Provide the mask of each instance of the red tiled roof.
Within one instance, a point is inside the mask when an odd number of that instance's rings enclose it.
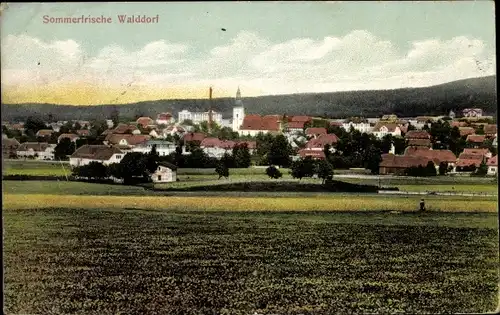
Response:
[[[112,132],[112,133],[119,134],[123,134],[127,132],[128,131],[134,131],[139,129],[136,126],[132,125],[131,125],[120,123]]]
[[[405,138],[408,139],[430,139],[430,135],[427,131],[423,130],[410,130],[405,134]]]
[[[110,144],[117,145],[118,145],[121,140],[124,139],[127,141],[128,145],[135,145],[148,141],[151,137],[148,135],[143,135],[123,134],[108,134],[105,139],[106,142],[107,140]]]
[[[139,117],[136,122],[136,123],[141,125],[145,127],[145,126],[154,124],[154,120],[149,117]]]
[[[483,155],[483,156],[488,154],[491,153],[488,148],[465,148],[462,153],[468,154]]]
[[[468,135],[466,141],[468,142],[479,143],[483,143],[486,137],[484,136],[486,135]]]
[[[209,148],[210,147],[221,147],[221,143],[222,141],[217,138],[213,137],[205,137],[201,142],[200,146]]]
[[[71,158],[82,158],[98,160],[108,160],[115,154],[119,153],[123,153],[119,148],[111,146],[103,145],[83,145],[75,151],[71,156]]]
[[[459,127],[460,135],[460,136],[464,136],[474,134],[475,132],[474,128],[470,127]]]
[[[258,115],[246,115],[243,121],[242,125],[240,129],[243,130],[260,130],[279,131],[280,127],[280,121],[281,117],[276,115],[270,115],[262,117]]]
[[[330,124],[330,126],[336,126],[340,127],[343,126],[343,123],[338,121],[332,121],[328,124]]]
[[[157,120],[170,120],[172,118],[172,114],[168,112],[164,112],[166,113],[159,113],[157,116]]]
[[[289,122],[301,122],[303,123],[312,121],[312,118],[309,116],[291,116],[293,117],[289,117]]]
[[[318,127],[310,127],[312,128],[307,128],[305,131],[306,135],[320,135],[327,134],[327,132],[326,128]]]
[[[19,130],[25,129],[24,128],[24,124],[14,124],[10,126],[10,129]]]
[[[488,160],[486,164],[489,166],[498,166],[498,164],[497,155],[494,156],[489,159]]]
[[[404,156],[398,155],[389,154],[385,155],[382,155],[382,160],[379,166],[381,167],[394,168],[402,168],[417,167],[420,165],[424,167],[428,165],[429,159],[425,157],[419,156]]]
[[[482,161],[482,159],[477,158],[475,159],[459,159],[456,164],[457,167],[462,167],[474,165],[477,167],[478,167],[481,165]]]
[[[185,135],[184,133],[183,140],[184,142],[195,141],[197,141],[202,142],[205,137],[205,134],[201,133],[186,133]]]
[[[248,149],[256,149],[256,141],[246,141],[241,140],[237,141],[237,143],[238,145],[243,144],[247,144]]]
[[[427,158],[428,160],[432,160],[436,165],[442,162],[455,163],[457,159],[453,152],[449,150],[431,150],[427,148],[419,147],[421,148],[409,147],[405,149],[405,156],[418,156]]]
[[[325,159],[326,157],[324,152],[320,150],[301,149],[301,150],[298,151],[299,156],[303,158],[310,156],[310,157],[318,159]]]
[[[466,122],[458,121],[452,121],[450,124],[451,127],[466,127],[467,125],[467,123]]]
[[[431,140],[429,139],[409,139],[408,142],[408,146],[419,146],[430,147],[431,145]]]
[[[338,138],[335,134],[323,134],[316,138],[312,139],[307,142],[306,144],[306,148],[324,148],[326,144],[333,145],[337,143],[339,139]]]
[[[305,122],[297,121],[292,121],[288,122],[288,128],[291,129],[303,129],[304,127]]]

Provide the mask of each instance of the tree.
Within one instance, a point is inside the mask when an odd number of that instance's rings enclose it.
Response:
[[[370,170],[372,174],[378,174],[379,172],[379,167],[380,163],[382,160],[381,154],[382,154],[381,150],[372,145],[372,146],[369,147],[364,155],[364,168]]]
[[[332,179],[334,172],[333,167],[328,161],[324,160],[320,160],[317,164],[317,173],[318,177],[322,179],[322,183],[324,184],[327,179]]]
[[[232,154],[234,161],[234,166],[237,168],[248,168],[251,164],[251,156],[248,147],[249,146],[245,143],[234,145]]]
[[[315,171],[315,165],[314,161],[311,157],[307,157],[294,162],[293,161],[291,168],[291,174],[293,178],[298,178],[299,180],[305,177],[311,177],[314,175]]]
[[[448,163],[446,162],[441,162],[439,165],[439,175],[446,175],[446,174],[448,171]]]
[[[222,162],[219,162],[216,167],[215,170],[219,176],[218,180],[219,179],[223,177],[228,178],[229,176],[229,170],[227,166]]]
[[[156,144],[153,144],[151,151],[147,154],[146,161],[146,167],[149,173],[154,173],[157,169],[158,168],[159,156],[156,149]]]
[[[270,164],[277,165],[283,167],[287,167],[291,164],[291,159],[290,155],[292,154],[292,149],[285,136],[280,134],[276,136],[273,140],[271,144],[270,150],[268,154],[268,161]]]
[[[73,154],[75,150],[75,143],[73,142],[68,138],[62,138],[60,142],[58,143],[54,149],[54,156],[56,160],[67,160],[69,155]]]
[[[147,157],[145,154],[138,152],[129,152],[124,156],[120,162],[121,167],[122,171],[122,177],[125,183],[131,183],[135,180],[145,182],[149,181],[149,171],[147,167]]]
[[[101,179],[105,178],[109,175],[108,168],[104,165],[101,163],[94,161],[93,161],[89,163],[89,164],[74,168],[72,173],[76,176],[88,178],[89,180],[96,179]]]
[[[435,176],[437,175],[435,166],[433,162],[431,161],[429,161],[425,168],[425,176]]]
[[[331,151],[330,152],[331,148],[331,145],[327,143],[328,144],[325,144],[323,151],[325,155],[326,159],[328,159],[329,155],[330,157]]]
[[[484,160],[483,160],[480,165],[475,172],[475,175],[480,176],[485,176],[487,174],[488,170],[488,168]]]
[[[31,116],[29,117],[28,117],[24,125],[25,131],[27,132],[29,131],[35,134],[40,130],[42,129],[46,129],[47,127],[44,121],[41,119],[37,117],[33,117]]]
[[[269,177],[274,179],[278,179],[282,177],[282,174],[279,169],[272,165],[266,168],[266,173]]]

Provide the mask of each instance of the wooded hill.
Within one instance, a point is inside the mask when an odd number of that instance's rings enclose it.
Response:
[[[304,115],[319,116],[331,118],[343,118],[353,116],[376,117],[386,114],[394,113],[399,116],[406,117],[425,115],[443,115],[453,110],[458,114],[463,108],[474,107],[482,108],[486,115],[496,115],[497,104],[496,87],[496,76],[483,77],[461,80],[434,86],[422,88],[410,88],[387,90],[353,91],[341,92],[276,95],[242,98],[247,114],[271,114]],[[137,116],[148,116],[155,118],[157,113],[169,111],[173,113],[176,119],[178,112],[184,109],[192,111],[206,111],[210,105],[207,99],[192,99],[190,100],[160,100],[114,105],[82,106],[46,104],[2,104],[2,120],[15,121],[23,121],[29,116],[37,116],[45,119],[51,115],[56,120],[64,120],[77,119],[87,120],[109,117],[114,110],[118,111],[120,116],[132,119]],[[235,98],[219,98],[213,100],[213,107],[215,111],[221,112],[224,118],[231,118]]]

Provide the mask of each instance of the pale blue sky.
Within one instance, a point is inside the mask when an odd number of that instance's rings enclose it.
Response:
[[[106,67],[106,73],[110,73],[110,60],[130,69],[115,73],[107,79],[117,81],[134,76],[134,81],[148,84],[161,82],[168,85],[204,84],[209,81],[233,89],[238,83],[259,94],[374,88],[392,88],[406,86],[421,86],[428,81],[427,76],[438,77],[437,81],[448,81],[469,77],[494,74],[495,52],[494,1],[366,2],[312,2],[240,2],[96,3],[10,3],[1,18],[2,58],[2,76],[18,86],[26,78],[33,78],[30,67],[41,58],[55,65],[48,69],[38,68],[36,76],[42,82],[44,76],[58,69],[65,74],[88,65],[94,72],[85,72],[88,83],[92,83],[103,75],[95,69]],[[50,17],[110,16],[115,20],[113,24],[42,24],[44,14]],[[159,16],[159,24],[119,24],[117,14]],[[131,67],[130,63],[136,65],[145,53],[151,59],[164,60],[156,69],[146,66]],[[481,63],[481,70],[473,69],[474,60]],[[319,72],[329,70],[331,76]],[[67,57],[72,60],[65,63],[61,62]],[[64,50],[62,58],[56,54]],[[71,67],[71,61],[79,61]]]

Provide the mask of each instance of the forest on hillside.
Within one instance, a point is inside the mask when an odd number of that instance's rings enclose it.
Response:
[[[275,114],[320,116],[330,118],[343,118],[353,116],[376,117],[386,114],[394,113],[399,116],[440,115],[445,114],[452,110],[458,113],[464,108],[473,107],[482,108],[487,115],[496,115],[497,104],[496,89],[496,76],[485,77],[462,80],[424,88],[409,88],[389,90],[381,90],[275,95],[243,98],[246,114]],[[157,113],[168,111],[176,117],[178,112],[184,109],[192,111],[206,111],[209,107],[208,99],[192,99],[190,100],[159,100],[117,105],[83,106],[44,104],[2,104],[2,120],[15,121],[23,121],[29,116],[44,118],[51,117],[55,120],[62,120],[79,119],[86,120],[110,117],[114,111],[118,112],[120,117],[132,118],[140,116],[147,116],[156,117]],[[213,100],[213,110],[221,112],[224,118],[231,118],[235,98],[219,98]]]

